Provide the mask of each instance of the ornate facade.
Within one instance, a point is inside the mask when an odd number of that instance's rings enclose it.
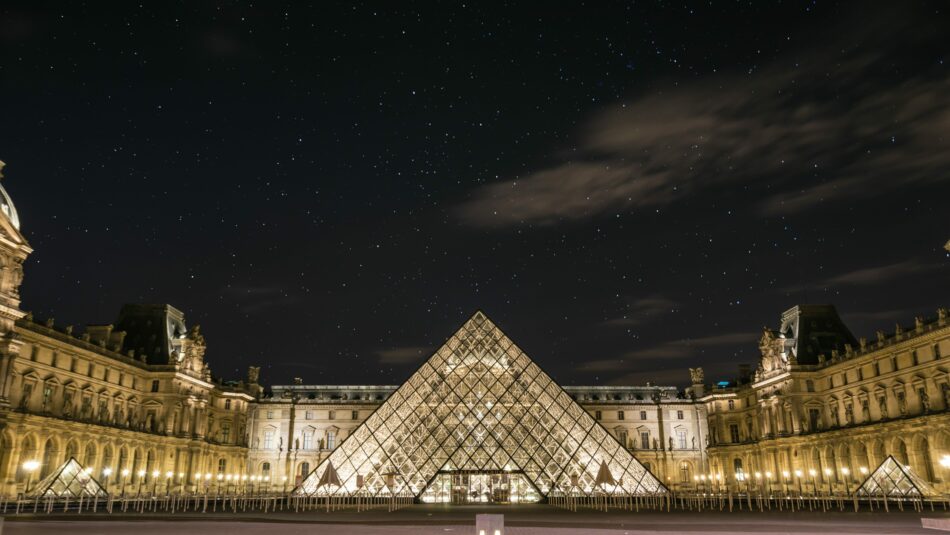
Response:
[[[950,461],[950,345],[950,313],[942,308],[931,321],[918,316],[913,326],[896,325],[891,333],[877,332],[876,340],[856,339],[839,318],[835,308],[827,305],[802,305],[783,313],[780,329],[764,331],[760,344],[762,357],[757,370],[737,383],[718,388],[698,398],[708,413],[711,443],[708,452],[713,472],[720,473],[734,485],[756,473],[771,473],[775,484],[853,491],[865,472],[873,469],[891,455],[941,490],[946,491],[948,470],[942,465]]]
[[[21,233],[18,214],[4,188],[0,189],[0,394],[0,493],[14,495],[73,457],[96,474],[110,492],[135,491],[143,487],[194,488],[200,476],[204,482],[217,474],[246,475],[247,452],[246,431],[248,410],[260,391],[254,369],[248,383],[223,383],[213,380],[204,359],[206,343],[197,326],[187,330],[182,313],[169,305],[127,305],[114,325],[89,325],[81,335],[70,326],[57,326],[51,318],[40,322],[20,309],[19,287],[23,279],[23,263],[32,251]]]
[[[268,477],[278,485],[290,489],[296,486],[385,401],[397,390],[399,386],[353,386],[305,385],[273,386],[272,391],[261,398],[251,410],[249,468],[253,475]],[[676,387],[643,386],[639,387],[568,386],[563,389],[637,458],[647,468],[670,488],[692,486],[693,476],[708,471],[704,448],[707,440],[705,405],[680,396]]]

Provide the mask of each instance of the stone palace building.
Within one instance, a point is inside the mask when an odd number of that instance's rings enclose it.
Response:
[[[261,387],[258,368],[251,368],[243,381],[215,381],[205,360],[206,342],[198,327],[187,328],[183,313],[170,305],[125,305],[112,325],[90,325],[81,331],[33,317],[21,307],[19,292],[30,247],[21,230],[16,207],[0,185],[0,494],[15,495],[72,457],[91,470],[110,493],[155,488],[187,490],[257,481],[257,487],[288,491],[300,483],[399,390],[399,385],[308,385],[299,379],[292,385]],[[760,342],[761,362],[732,381],[707,385],[701,369],[692,370],[688,389],[652,385],[566,387],[561,389],[589,415],[601,440],[624,449],[669,489],[691,489],[712,484],[736,487],[764,477],[777,485],[797,485],[848,490],[890,454],[946,492],[950,449],[950,319],[945,308],[934,317],[877,333],[875,340],[856,339],[829,305],[801,305],[784,312],[778,329],[765,331]]]

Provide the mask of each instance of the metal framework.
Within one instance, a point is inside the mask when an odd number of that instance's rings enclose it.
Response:
[[[78,498],[82,496],[87,497],[97,497],[104,498],[109,496],[103,488],[72,456],[58,469],[36,484],[28,496],[33,497]]]
[[[431,486],[437,475],[454,472],[522,474],[539,493],[538,500],[554,492],[590,495],[640,496],[666,494],[667,488],[482,313],[476,313],[457,332],[293,491],[298,495],[362,494],[369,496],[410,493],[423,501],[436,501]],[[340,486],[321,484],[322,476],[331,462],[339,476]],[[598,483],[597,476],[605,465],[614,483]]]
[[[872,472],[856,491],[857,496],[873,498],[904,499],[916,499],[936,497],[940,495],[933,487],[918,476],[908,467],[903,466],[892,456],[888,456],[877,469]]]

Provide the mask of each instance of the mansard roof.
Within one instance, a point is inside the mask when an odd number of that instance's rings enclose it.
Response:
[[[831,356],[833,351],[844,355],[848,346],[858,348],[857,340],[841,319],[835,307],[828,304],[798,305],[786,311],[782,316],[782,324],[778,334],[790,341],[791,349],[799,364],[810,365],[819,364],[819,355]]]

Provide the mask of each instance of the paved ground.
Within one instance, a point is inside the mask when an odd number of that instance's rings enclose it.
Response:
[[[921,528],[920,515],[911,512],[873,513],[795,513],[643,512],[639,513],[582,511],[574,513],[546,506],[494,507],[468,507],[412,506],[393,513],[377,510],[359,513],[352,511],[266,514],[252,513],[240,515],[222,514],[158,516],[140,515],[115,515],[107,520],[104,516],[83,515],[81,520],[74,515],[57,519],[8,516],[3,535],[45,535],[49,534],[102,535],[122,534],[153,535],[201,533],[211,535],[266,535],[326,534],[331,535],[474,534],[474,515],[483,512],[506,514],[507,535],[569,535],[582,534],[607,535],[660,533],[667,535],[687,534],[692,535],[737,533],[750,534],[873,534],[878,535],[939,533]],[[948,517],[947,513],[938,512],[922,515],[929,517]]]

